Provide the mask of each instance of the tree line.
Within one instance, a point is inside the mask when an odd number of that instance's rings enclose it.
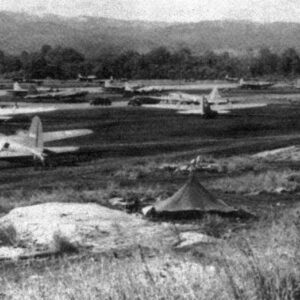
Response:
[[[18,56],[9,55],[0,50],[0,74],[10,77],[24,77],[28,79],[42,79],[46,78],[61,79],[68,79],[77,78],[78,74],[87,75],[93,74],[100,78],[108,78],[112,76],[115,78],[138,79],[208,79],[224,78],[227,75],[234,77],[253,77],[269,75],[267,76],[296,76],[300,74],[300,56],[294,48],[289,48],[279,54],[271,51],[269,48],[262,48],[255,54],[240,56],[234,56],[226,52],[220,54],[210,51],[204,53],[200,55],[193,54],[189,48],[183,48],[175,51],[171,51],[164,47],[159,47],[147,53],[143,54],[133,51],[128,51],[118,54],[106,53],[95,59],[88,59],[83,54],[72,48],[68,47],[52,47],[48,45],[44,45],[38,52],[29,53],[24,51]]]

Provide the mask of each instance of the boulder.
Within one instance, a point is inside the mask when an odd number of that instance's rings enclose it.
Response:
[[[118,249],[126,248],[137,245],[148,247],[152,247],[156,242],[161,243],[168,242],[168,237],[171,238],[171,231],[167,225],[163,226],[158,226],[146,221],[135,215],[129,215],[123,212],[98,205],[94,203],[81,204],[77,203],[45,203],[36,205],[16,208],[0,219],[0,230],[5,231],[13,227],[15,232],[15,236],[16,246],[21,246],[34,251],[54,251],[58,249],[57,242],[63,240],[79,248],[86,247],[98,252],[114,249]]]

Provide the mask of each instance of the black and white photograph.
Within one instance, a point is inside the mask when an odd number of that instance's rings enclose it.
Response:
[[[0,300],[266,300],[300,300],[300,0],[0,0]]]

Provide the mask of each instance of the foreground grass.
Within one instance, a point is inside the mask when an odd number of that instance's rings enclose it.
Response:
[[[198,231],[219,237],[219,242],[213,245],[197,245],[179,252],[171,249],[168,253],[163,253],[159,245],[155,245],[155,251],[149,253],[138,245],[124,253],[107,253],[99,255],[83,255],[76,258],[64,257],[57,260],[31,261],[8,266],[4,264],[0,266],[0,289],[2,299],[209,299],[284,299],[299,299],[300,250],[300,207],[296,206],[280,212],[277,210],[264,212],[265,219],[252,223],[248,226],[239,226],[221,217],[207,218],[197,221]],[[148,163],[142,162],[114,170],[108,168],[107,176],[112,180],[102,187],[73,188],[54,188],[48,191],[38,190],[31,194],[24,190],[16,190],[0,198],[0,209],[3,214],[15,207],[53,201],[70,202],[94,202],[107,205],[109,199],[114,197],[148,199],[153,201],[158,198],[165,198],[174,192],[185,181],[185,176],[156,169],[162,161]],[[252,159],[239,157],[232,160],[218,160],[225,166],[218,175],[217,179],[204,181],[204,185],[210,189],[239,194],[250,193],[272,193],[282,187],[292,194],[298,191],[298,172],[290,169],[280,169],[268,170],[258,165],[253,168]],[[70,248],[68,241],[59,239],[60,251],[63,252]],[[7,244],[12,244],[9,233],[1,235]],[[146,184],[149,179],[155,181],[158,176],[161,180],[159,184]],[[185,230],[185,225],[178,224],[178,230]],[[170,184],[175,179],[176,183]]]
[[[250,228],[235,232],[228,231],[216,244],[210,245],[202,244],[192,246],[184,251],[174,250],[163,252],[158,249],[142,249],[138,244],[134,247],[125,252],[113,252],[96,255],[82,255],[57,259],[25,262],[8,265],[3,264],[0,268],[1,277],[0,282],[2,299],[209,299],[277,299],[284,300],[299,299],[300,266],[299,262],[300,236],[300,205],[277,214],[270,214],[270,217],[253,224]],[[213,219],[205,219],[201,222],[211,222],[205,225],[214,226]],[[220,222],[220,218],[216,218],[215,222]]]

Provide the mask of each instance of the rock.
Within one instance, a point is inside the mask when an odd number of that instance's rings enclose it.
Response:
[[[180,165],[177,167],[177,171],[182,172],[184,172],[189,171],[190,167],[189,165]]]
[[[154,209],[152,205],[148,205],[150,206],[147,206],[142,209],[142,213],[144,216],[148,216],[150,213],[151,215],[151,213]]]
[[[275,192],[279,194],[286,193],[288,192],[286,188],[282,187],[279,187],[275,189]]]
[[[25,250],[22,248],[8,247],[4,246],[6,247],[0,247],[0,260],[2,259],[6,259],[8,258],[13,259],[17,259],[19,256],[24,254]]]
[[[55,251],[57,248],[57,236],[69,243],[78,247],[87,247],[96,251],[104,251],[114,249],[127,248],[138,244],[142,246],[149,247],[153,246],[156,240],[159,243],[167,241],[171,234],[169,228],[155,225],[135,215],[129,215],[123,212],[111,209],[92,203],[85,204],[73,203],[45,203],[31,206],[15,208],[11,212],[0,219],[0,230],[5,230],[13,226],[16,233],[16,244],[35,251]]]
[[[109,199],[109,201],[108,201],[110,205],[115,206],[126,206],[126,204],[125,200],[121,197],[116,197]]]
[[[180,242],[176,245],[175,249],[183,249],[198,245],[202,243],[208,244],[209,243],[215,243],[219,241],[218,239],[201,233],[193,232],[183,232],[181,233],[180,234]]]

